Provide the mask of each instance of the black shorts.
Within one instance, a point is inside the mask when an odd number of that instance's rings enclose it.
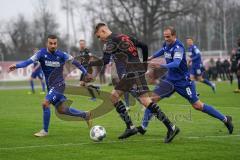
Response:
[[[231,67],[231,73],[237,73],[237,70],[239,70],[235,67]]]
[[[120,81],[115,84],[115,90],[119,90],[124,92],[128,92],[132,91],[136,92],[136,96],[138,97],[148,92],[149,92],[149,90],[146,79],[145,78],[145,74],[143,73],[128,73],[120,79]]]

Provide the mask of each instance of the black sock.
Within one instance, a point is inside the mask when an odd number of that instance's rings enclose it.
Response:
[[[152,102],[148,107],[148,108],[157,118],[158,119],[163,122],[163,124],[169,129],[167,130],[172,130],[173,125],[168,118],[161,110],[157,104]]]
[[[92,98],[96,98],[95,95],[93,91],[93,89],[92,89],[88,87],[89,88],[87,88]]]
[[[240,76],[238,79],[238,88],[240,91]]]
[[[99,89],[99,87],[97,86],[91,85],[87,86],[95,89]]]
[[[232,85],[233,81],[233,75],[230,75],[230,82]]]
[[[129,116],[125,106],[122,101],[120,101],[114,104],[114,105],[116,109],[116,110],[119,114],[122,119],[125,123],[128,129],[130,129],[133,124],[131,120],[130,116]]]

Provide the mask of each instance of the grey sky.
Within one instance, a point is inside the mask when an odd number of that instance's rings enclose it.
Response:
[[[0,0],[0,23],[5,22],[17,17],[19,13],[20,14],[23,14],[26,18],[31,19],[33,18],[35,13],[36,13],[36,9],[38,4],[38,0]],[[60,32],[62,33],[66,33],[66,13],[65,11],[61,9],[61,0],[47,0],[48,5],[48,9],[54,14],[57,20],[60,25]],[[84,38],[89,39],[89,35],[85,33],[77,32],[77,38],[80,39]],[[80,24],[79,26],[81,17],[77,16],[75,18],[75,24],[77,28],[76,28],[78,31]],[[70,33],[71,35],[71,30]]]
[[[21,13],[22,14],[28,18],[32,18],[34,15],[34,11],[37,6],[38,2],[38,0],[0,0],[0,19],[3,20],[8,20],[15,17],[19,14]],[[60,0],[48,0],[48,4],[55,13],[60,9]],[[56,7],[53,7],[54,6]]]

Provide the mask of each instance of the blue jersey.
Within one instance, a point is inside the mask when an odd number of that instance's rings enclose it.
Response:
[[[198,49],[196,45],[193,45],[189,47],[188,50],[189,55],[192,61],[192,67],[195,68],[201,68],[202,66],[201,54],[199,49]]]
[[[33,67],[34,67],[35,71],[34,71],[35,73],[41,73],[42,72],[42,69],[41,66],[39,65],[39,62],[36,61],[36,62],[33,63]],[[38,65],[39,65],[39,66]],[[37,66],[38,66],[38,67]],[[37,68],[36,68],[37,67]]]
[[[42,69],[46,79],[46,83],[49,88],[49,86],[53,86],[53,84],[56,84],[60,82],[64,82],[64,79],[62,71],[63,71],[63,66],[67,60],[73,60],[73,57],[70,55],[64,52],[57,50],[53,53],[49,53],[47,49],[45,48],[43,48],[33,55],[30,59],[34,62],[39,61],[41,65]],[[50,78],[51,80],[49,84],[49,82]]]
[[[166,65],[169,70],[166,78],[173,81],[184,80],[189,79],[189,73],[187,65],[186,56],[184,46],[181,41],[180,42],[177,38],[176,41],[172,44],[168,45],[165,41],[162,48],[153,55],[154,58],[164,55],[167,65]],[[177,61],[179,62],[176,66],[171,64],[175,63],[175,61]]]
[[[40,62],[42,70],[45,76],[47,87],[49,89],[55,85],[59,83],[64,83],[63,71],[63,67],[66,61],[71,61],[71,63],[75,65],[78,68],[85,74],[86,74],[86,72],[85,68],[74,60],[72,56],[66,53],[59,50],[57,50],[53,53],[47,52],[49,51],[45,48],[43,48],[36,53],[29,59],[20,63],[16,64],[17,69],[18,68],[22,68],[25,67],[30,64],[38,61]]]

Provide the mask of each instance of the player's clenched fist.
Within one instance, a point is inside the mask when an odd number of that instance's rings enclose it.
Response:
[[[16,64],[11,64],[13,65],[9,66],[8,71],[9,72],[16,70]]]

